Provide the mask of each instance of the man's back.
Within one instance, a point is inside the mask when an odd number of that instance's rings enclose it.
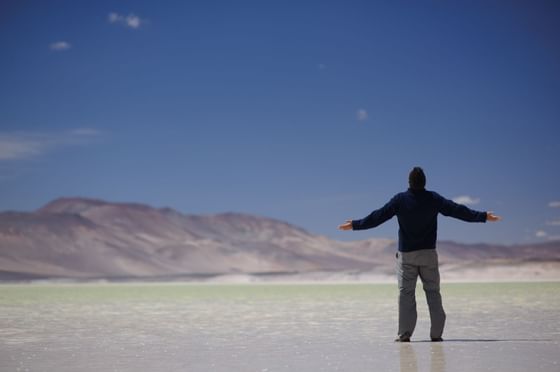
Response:
[[[399,251],[404,252],[426,249],[432,249],[436,248],[437,232],[437,217],[438,213],[470,222],[486,222],[486,213],[472,210],[445,198],[435,192],[423,189],[419,190],[408,189],[407,191],[395,195],[386,205],[372,213],[363,219],[352,221],[352,229],[357,230],[368,229],[379,225],[396,215],[399,223]]]
[[[423,249],[434,249],[437,236],[437,217],[439,210],[438,195],[429,191],[415,191],[409,190],[398,195],[398,202],[397,215],[399,226],[399,251],[411,251]]]

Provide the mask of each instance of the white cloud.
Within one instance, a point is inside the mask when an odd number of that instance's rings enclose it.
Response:
[[[80,128],[69,131],[56,133],[22,132],[0,133],[0,161],[5,161],[30,158],[42,155],[53,149],[70,145],[79,145],[87,143],[88,140],[100,134],[96,130],[88,128]]]
[[[129,14],[125,19],[127,26],[135,29],[139,27],[140,27],[142,21],[141,20],[139,17],[133,14]]]
[[[554,220],[550,221],[547,221],[546,224],[550,226],[560,226],[560,220]]]
[[[538,238],[543,238],[547,236],[548,234],[543,230],[538,230],[537,232],[536,230],[535,236]]]
[[[120,24],[133,29],[138,29],[141,25],[145,23],[146,21],[138,16],[132,13],[126,15],[122,15],[115,12],[111,12],[108,16],[109,23],[115,23]]]
[[[99,131],[91,128],[78,128],[71,131],[72,134],[80,136],[95,136],[100,134]]]
[[[552,208],[560,208],[560,201],[552,201],[548,203],[548,206]]]
[[[319,70],[325,70],[327,67],[325,64],[321,63],[320,62],[317,66]]]
[[[480,199],[466,195],[462,195],[454,198],[453,199],[454,202],[459,204],[470,205],[474,205],[479,203],[480,201]]]
[[[368,117],[368,114],[366,110],[364,109],[358,109],[356,113],[357,120],[361,121],[365,121]]]
[[[4,135],[0,135],[0,160],[7,160],[31,157],[40,154],[44,148],[44,142],[39,138],[35,138],[32,136]]]
[[[110,23],[114,23],[119,21],[124,18],[118,14],[114,12],[110,12],[108,16],[108,20]]]
[[[56,51],[63,51],[67,50],[71,48],[71,44],[65,41],[56,41],[58,42],[51,43],[49,47],[50,47],[51,50]]]

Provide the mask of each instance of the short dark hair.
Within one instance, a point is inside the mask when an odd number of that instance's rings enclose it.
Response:
[[[422,168],[420,167],[415,167],[410,171],[409,176],[409,187],[414,190],[421,190],[425,188],[426,182],[426,177]]]

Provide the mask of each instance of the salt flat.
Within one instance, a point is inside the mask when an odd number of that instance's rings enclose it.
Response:
[[[448,317],[444,343],[429,343],[429,318],[423,295],[418,287],[419,323],[411,344],[397,344],[392,342],[396,332],[397,289],[395,284],[239,284],[130,283],[126,284],[34,284],[0,285],[0,371],[61,371],[316,371],[560,371],[560,282],[543,283],[503,283],[443,284],[443,298]]]

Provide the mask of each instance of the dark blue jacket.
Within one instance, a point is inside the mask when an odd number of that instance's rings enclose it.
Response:
[[[436,248],[437,230],[437,219],[438,213],[469,222],[486,222],[487,216],[486,212],[475,211],[445,198],[433,191],[408,189],[410,190],[397,194],[383,207],[374,211],[366,217],[360,220],[352,220],[352,230],[362,230],[376,227],[397,215],[399,226],[399,251],[406,252],[424,249],[432,249]]]

